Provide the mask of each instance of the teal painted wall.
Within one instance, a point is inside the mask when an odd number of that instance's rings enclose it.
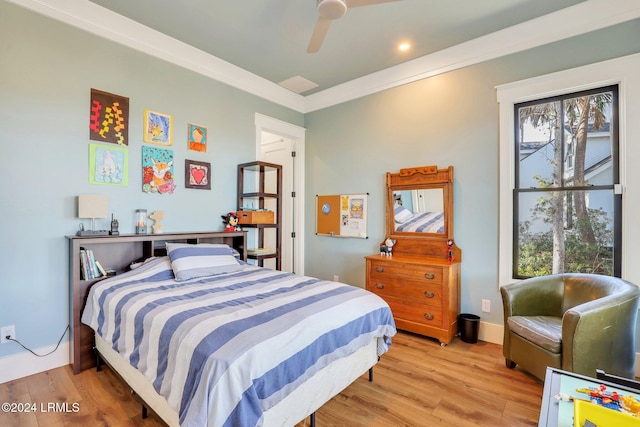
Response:
[[[386,171],[397,172],[401,168],[428,165],[455,166],[455,206],[454,227],[456,243],[463,250],[461,304],[462,311],[481,315],[483,322],[502,325],[502,303],[498,288],[498,191],[499,175],[498,106],[495,86],[638,52],[640,48],[640,21],[635,21],[440,75],[308,114],[304,117],[307,130],[306,173],[306,215],[313,220],[306,222],[306,274],[331,280],[334,275],[339,275],[341,281],[360,286],[365,284],[365,255],[378,253],[379,244],[385,237],[385,175]],[[315,200],[310,196],[318,194],[340,194],[369,192],[369,239],[339,239],[315,235]],[[481,299],[491,300],[491,313],[481,313]]]
[[[298,125],[303,125],[303,115],[197,74],[4,2],[0,2],[0,144],[2,151],[0,174],[0,237],[2,244],[0,260],[0,326],[15,325],[17,337],[26,345],[35,349],[56,344],[68,322],[68,243],[65,236],[76,233],[80,221],[76,217],[76,196],[80,194],[107,194],[122,233],[133,233],[134,209],[165,210],[164,231],[198,231],[223,229],[220,215],[236,208],[236,164],[255,159],[255,135],[254,116],[256,112]],[[129,161],[129,185],[125,187],[90,185],[88,179],[89,122],[90,91],[91,87],[130,98]],[[149,109],[173,115],[175,174],[177,189],[173,195],[146,194],[141,191],[141,153],[142,141],[143,109]],[[212,191],[184,189],[184,158],[212,163]],[[206,154],[187,150],[187,122],[208,126],[209,144]],[[15,344],[0,345],[0,357],[23,351]],[[108,228],[107,220],[96,223],[101,228]]]

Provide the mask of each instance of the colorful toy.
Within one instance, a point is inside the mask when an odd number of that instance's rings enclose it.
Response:
[[[241,227],[238,224],[238,216],[236,212],[230,212],[226,214],[221,216],[222,219],[224,224],[226,225],[225,230],[229,232],[234,231],[241,231]]]
[[[454,241],[450,239],[447,242],[447,259],[450,263],[451,262],[454,260],[453,249]]]

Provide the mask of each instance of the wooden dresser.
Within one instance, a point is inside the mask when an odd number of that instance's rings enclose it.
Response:
[[[409,331],[438,339],[441,344],[448,344],[457,333],[457,321],[460,303],[460,263],[441,259],[410,255],[397,254],[392,256],[376,255],[366,256],[366,288],[384,299],[390,306],[398,329]]]
[[[386,173],[387,198],[386,207],[386,240],[381,243],[380,254],[366,256],[366,289],[382,297],[389,305],[393,313],[397,328],[435,338],[445,347],[459,331],[457,322],[460,309],[460,278],[462,251],[455,244],[453,236],[453,166],[439,170],[436,165],[402,169],[397,173]],[[392,244],[391,251],[386,250],[388,243]]]

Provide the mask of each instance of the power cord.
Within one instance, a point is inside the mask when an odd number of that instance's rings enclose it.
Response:
[[[43,355],[40,355],[36,353],[30,349],[26,347],[19,341],[15,339],[11,338],[10,334],[5,337],[7,341],[12,341],[18,344],[26,350],[38,357],[44,357],[49,355],[55,352],[59,347],[65,335],[70,328],[70,327],[71,326],[67,325],[62,335],[55,348],[51,351],[50,352]]]

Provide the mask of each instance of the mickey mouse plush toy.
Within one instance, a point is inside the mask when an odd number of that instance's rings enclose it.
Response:
[[[236,213],[237,212],[230,212],[224,215],[221,215],[223,222],[226,226],[224,230],[228,232],[233,231],[241,231],[241,227],[238,224],[238,217]]]

